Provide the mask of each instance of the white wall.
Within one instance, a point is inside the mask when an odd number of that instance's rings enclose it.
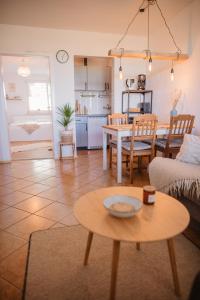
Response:
[[[176,64],[174,68],[175,72],[175,79],[172,83],[170,79],[170,66],[160,62],[156,63],[154,62],[153,66],[155,71],[149,79],[148,87],[154,90],[153,108],[154,112],[158,114],[160,119],[165,121],[169,121],[169,113],[171,109],[171,99],[176,91],[182,90],[182,95],[177,107],[178,113],[187,113],[195,115],[195,132],[200,135],[200,90],[199,86],[200,74],[200,14],[199,16],[200,8],[200,1],[196,0],[189,6],[182,11],[170,25],[173,31],[176,32],[176,39],[183,51],[184,52],[189,52],[190,58],[186,61],[180,64]],[[159,31],[155,37],[154,44],[159,37],[159,42],[160,50],[168,51],[169,47],[166,43],[166,38],[167,34],[163,35]]]
[[[6,25],[0,25],[0,53],[3,54],[9,53],[11,54],[48,55],[50,56],[50,70],[53,93],[54,107],[70,102],[74,106],[75,102],[74,87],[74,55],[87,56],[106,56],[109,49],[113,48],[120,37],[119,35],[105,34],[89,32],[58,30]],[[121,96],[122,84],[118,78],[118,71],[119,63],[117,59],[114,64],[114,81],[112,94],[114,105],[114,111],[120,111],[121,103]],[[143,49],[145,46],[143,37],[127,37],[126,40],[122,46],[130,49],[134,49],[136,44],[138,49]],[[129,74],[134,75],[136,71],[139,73],[143,72],[143,61],[138,62],[133,60],[127,62],[127,73],[125,77]],[[70,57],[67,64],[60,64],[56,61],[55,54],[58,49],[66,49],[69,53]],[[55,112],[53,116],[54,128],[55,157],[58,157],[59,126],[57,125]],[[122,66],[125,68],[125,59]]]
[[[0,162],[6,162],[10,161],[11,157],[10,148],[9,149],[9,144],[8,127],[7,114],[5,114],[6,108],[6,102],[4,98],[4,90],[2,74],[2,59],[0,56]]]

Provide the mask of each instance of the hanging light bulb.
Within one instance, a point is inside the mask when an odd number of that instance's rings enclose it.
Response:
[[[123,73],[121,64],[121,60],[123,52],[123,49],[121,49],[120,63],[119,72],[119,79],[122,80],[123,78]]]
[[[149,64],[148,67],[150,73],[152,70],[152,59],[150,55],[149,62]]]
[[[171,81],[174,81],[174,73],[173,62],[172,60],[172,65],[170,73],[170,77]]]
[[[17,74],[20,76],[24,77],[28,77],[31,73],[30,69],[25,63],[23,58],[21,66],[19,66],[19,68],[17,70]]]
[[[119,79],[122,80],[123,78],[122,66],[120,64],[119,71]]]

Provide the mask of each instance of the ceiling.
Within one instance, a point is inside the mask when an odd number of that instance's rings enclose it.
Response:
[[[28,26],[49,28],[99,32],[108,33],[123,33],[129,21],[135,13],[143,0],[58,0],[43,0],[39,1],[33,0],[0,0],[0,24],[6,24]],[[186,6],[194,0],[157,0],[168,21],[173,18]],[[136,21],[130,30],[129,34],[142,35],[146,34],[146,15],[144,13],[139,15]],[[151,8],[150,29],[153,30],[160,25],[160,17],[156,8],[157,7]]]

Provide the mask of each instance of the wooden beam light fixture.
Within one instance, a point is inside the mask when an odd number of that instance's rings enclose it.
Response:
[[[158,3],[158,0],[143,0],[137,11],[130,21],[125,31],[120,39],[114,48],[108,51],[108,56],[120,58],[120,66],[119,70],[120,74],[120,79],[122,79],[122,65],[121,63],[122,57],[127,58],[135,58],[144,59],[149,61],[149,66],[148,66],[150,73],[152,69],[152,64],[153,60],[166,60],[172,62],[172,67],[170,73],[171,80],[174,79],[174,62],[181,62],[186,60],[190,57],[186,54],[183,54],[180,48],[177,44],[169,26]],[[150,49],[150,6],[156,6],[159,12],[170,37],[176,49],[175,53],[165,53],[155,52]],[[120,47],[120,45],[127,35],[130,28],[136,18],[140,13],[144,13],[147,9],[147,49],[142,51],[138,51],[128,50]]]

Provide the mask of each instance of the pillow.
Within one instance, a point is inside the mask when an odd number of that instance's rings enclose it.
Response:
[[[195,164],[200,164],[200,136],[196,136],[191,134],[185,134],[183,143],[180,149],[180,152],[177,154],[176,159],[183,162]]]

